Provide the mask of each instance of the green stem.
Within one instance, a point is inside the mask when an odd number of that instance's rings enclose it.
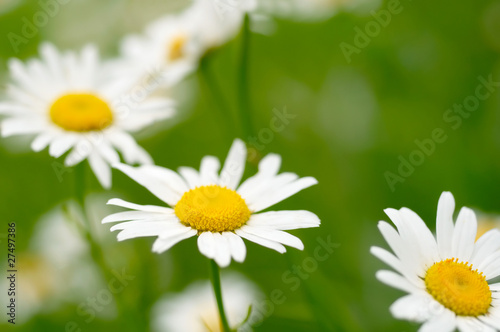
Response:
[[[217,302],[223,332],[231,332],[224,309],[221,287],[220,272],[219,266],[217,264],[214,260],[210,260],[212,276],[212,283]]]
[[[76,166],[74,171],[75,179],[74,185],[75,191],[75,195],[83,220],[83,225],[78,224],[81,235],[86,240],[90,247],[90,253],[93,260],[97,265],[100,271],[102,276],[106,282],[115,278],[110,267],[109,267],[104,258],[104,252],[92,233],[93,228],[90,220],[87,215],[85,208],[85,198],[87,194],[87,175],[86,177],[87,169],[85,164],[81,163]],[[120,301],[115,297],[118,313],[123,313],[123,307]]]
[[[239,73],[238,96],[242,130],[243,138],[248,139],[254,134],[251,109],[252,110],[249,94],[248,82],[249,80],[249,64],[250,42],[250,38],[251,36],[249,15],[245,14],[241,39],[240,62],[239,66],[240,70]]]
[[[224,119],[219,123],[223,124],[222,132],[226,134],[230,140],[234,138],[234,121],[231,110],[222,92],[222,90],[217,80],[210,69],[209,63],[212,55],[210,54],[202,58],[200,64],[200,71],[202,82],[206,90],[210,91],[209,95],[213,102],[214,106],[219,114],[219,118]]]

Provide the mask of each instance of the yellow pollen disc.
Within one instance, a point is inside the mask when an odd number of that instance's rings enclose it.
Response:
[[[179,35],[174,38],[169,46],[168,59],[171,62],[175,61],[183,57],[184,55],[184,50],[183,50],[187,40],[186,36],[182,35]]]
[[[183,224],[201,232],[217,232],[232,231],[241,227],[250,219],[251,212],[244,200],[236,191],[216,185],[209,185],[195,188],[185,193],[175,207],[174,211]]]
[[[113,120],[113,114],[108,104],[101,99],[91,94],[82,93],[78,94],[68,94],[61,97],[54,102],[50,109],[50,116],[52,121],[57,125],[68,131],[72,131],[83,132],[103,130],[111,124]]]
[[[460,316],[472,316],[476,317],[487,313],[492,301],[492,293],[484,275],[476,270],[472,270],[472,266],[468,263],[458,262],[458,259],[449,259],[436,263],[428,269],[425,278],[425,282],[427,290],[438,302],[455,313]]]

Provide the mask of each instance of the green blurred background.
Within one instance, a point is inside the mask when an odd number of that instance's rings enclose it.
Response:
[[[306,244],[303,252],[290,248],[284,256],[247,241],[248,255],[244,264],[232,263],[228,269],[239,271],[258,284],[267,296],[275,289],[281,289],[287,298],[255,331],[416,331],[419,325],[392,319],[387,307],[403,294],[379,283],[374,277],[376,270],[386,267],[368,253],[371,245],[386,246],[376,227],[378,220],[387,220],[383,208],[407,206],[415,211],[434,229],[437,201],[442,190],[450,190],[455,196],[458,207],[465,205],[490,213],[499,213],[500,155],[500,95],[497,90],[455,129],[442,118],[446,111],[475,92],[480,76],[500,81],[500,1],[403,0],[402,9],[348,64],[339,46],[343,42],[353,44],[356,26],[363,29],[374,17],[347,10],[321,21],[302,21],[273,17],[274,32],[268,35],[252,34],[251,42],[249,86],[254,133],[269,127],[276,108],[297,116],[258,152],[261,156],[273,151],[283,156],[283,170],[318,178],[319,184],[276,205],[272,209],[303,209],[315,212],[322,220],[321,228],[292,231]],[[95,228],[100,234],[108,263],[118,270],[124,268],[136,278],[117,296],[127,315],[115,317],[113,303],[89,324],[78,312],[78,306],[86,297],[60,300],[58,305],[43,305],[54,302],[52,290],[43,291],[42,305],[25,324],[14,326],[18,331],[64,331],[67,322],[75,321],[83,331],[148,331],[151,307],[164,293],[181,291],[193,281],[208,278],[208,264],[197,248],[194,238],[182,242],[163,255],[151,254],[152,237],[117,243],[106,225],[98,225],[98,219],[110,212],[103,206],[107,198],[116,197],[143,204],[160,203],[155,197],[123,174],[113,171],[113,192],[104,193],[92,174],[88,176],[88,185],[97,203],[89,208],[96,215]],[[199,71],[171,93],[180,103],[178,120],[148,129],[138,135],[141,145],[149,151],[158,165],[174,169],[185,165],[197,168],[202,157],[208,154],[224,159],[234,137],[240,136],[237,88],[239,37],[204,59],[211,78],[216,80],[233,113],[232,119],[222,119],[217,106]],[[183,1],[72,0],[16,54],[7,37],[9,32],[20,33],[24,17],[30,17],[41,8],[37,1],[4,1],[0,3],[0,73],[5,82],[7,59],[14,56],[25,59],[36,55],[39,41],[50,40],[60,47],[77,49],[88,42],[97,42],[106,56],[116,56],[119,39],[127,33],[140,31],[150,19],[185,6]],[[5,268],[7,222],[17,222],[17,255],[20,262],[19,275],[36,288],[36,284],[61,272],[46,267],[40,276],[31,259],[33,249],[30,243],[40,218],[72,197],[75,172],[68,170],[59,182],[47,151],[36,153],[29,151],[28,139],[11,138],[0,141],[0,235],[2,242],[1,267]],[[401,155],[406,160],[418,147],[414,141],[429,139],[436,128],[441,128],[447,137],[413,172],[391,188],[386,179],[386,172],[398,173]],[[294,290],[282,280],[283,274],[312,255],[318,240],[329,238],[340,246]],[[249,160],[246,177],[257,171],[255,160]],[[10,330],[3,312],[0,330]],[[54,233],[53,244],[62,240]]]

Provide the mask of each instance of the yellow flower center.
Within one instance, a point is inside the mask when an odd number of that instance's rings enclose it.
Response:
[[[187,39],[185,35],[181,34],[173,38],[169,46],[168,59],[168,61],[172,62],[178,60],[184,56],[184,47],[187,41]]]
[[[175,207],[175,213],[184,225],[188,226],[201,232],[217,232],[232,231],[241,227],[250,219],[251,212],[244,200],[236,191],[216,185],[209,185],[195,188],[185,193]]]
[[[61,97],[54,102],[50,109],[50,116],[52,121],[57,125],[66,130],[71,131],[83,132],[103,130],[111,124],[113,120],[113,114],[108,104],[97,96],[85,93],[77,93],[73,94],[68,94]]]
[[[472,270],[472,266],[468,263],[458,262],[458,259],[448,259],[437,263],[428,269],[425,278],[425,282],[427,290],[438,302],[455,313],[460,316],[472,316],[476,317],[487,313],[492,301],[492,294],[488,284],[484,275],[476,270]]]

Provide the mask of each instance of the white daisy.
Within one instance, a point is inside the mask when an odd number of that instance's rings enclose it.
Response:
[[[302,250],[304,246],[300,239],[283,231],[300,228],[319,227],[320,221],[315,214],[307,211],[285,211],[257,213],[318,182],[312,177],[299,178],[295,173],[278,173],[282,158],[275,154],[269,154],[259,163],[259,172],[239,185],[244,169],[247,152],[243,141],[236,139],[233,144],[219,176],[220,161],[214,156],[203,157],[199,173],[191,167],[181,167],[178,174],[171,170],[156,166],[146,165],[136,168],[121,164],[115,166],[150,191],[169,206],[143,206],[126,202],[119,199],[112,199],[107,203],[135,210],[111,215],[104,219],[103,223],[122,221],[129,221],[112,226],[110,231],[121,230],[117,237],[119,241],[132,238],[148,236],[159,236],[153,245],[153,252],[162,253],[180,241],[198,235],[198,246],[201,253],[207,257],[213,259],[222,267],[229,266],[232,257],[236,262],[243,262],[246,255],[246,249],[243,238],[282,253],[286,251],[284,244]]]
[[[92,45],[85,47],[80,54],[73,52],[59,53],[53,45],[46,43],[40,46],[41,59],[33,59],[24,64],[17,59],[10,59],[9,66],[12,81],[7,88],[5,100],[0,102],[0,114],[4,114],[8,117],[0,123],[3,137],[14,135],[37,135],[32,144],[33,151],[40,151],[49,146],[50,155],[57,158],[71,150],[65,161],[65,166],[73,166],[86,159],[102,185],[108,189],[111,185],[111,172],[109,164],[120,162],[117,150],[122,154],[126,163],[152,164],[151,158],[146,151],[139,146],[130,134],[158,120],[170,117],[174,114],[172,101],[162,98],[148,98],[143,95],[137,97],[133,79],[121,75],[118,67],[99,62],[98,50]]]
[[[170,14],[160,18],[147,26],[144,33],[140,35],[132,35],[125,38],[121,44],[121,51],[124,57],[135,69],[138,74],[153,70],[160,71],[163,85],[170,86],[176,83],[197,68],[200,58],[210,49],[220,46],[235,36],[240,29],[245,12],[252,9],[255,4],[253,0],[230,1],[196,0],[184,11],[177,14]]]
[[[154,332],[217,332],[221,331],[219,314],[213,289],[209,281],[197,282],[191,285],[181,293],[177,295],[166,295],[155,304],[152,310],[152,327]],[[222,276],[223,290],[223,300],[227,308],[227,315],[230,326],[234,328],[238,326],[237,331],[252,331],[249,322],[258,314],[254,309],[248,318],[249,307],[255,308],[264,297],[258,287],[243,276],[234,273]],[[247,317],[247,322],[243,323]]]
[[[437,237],[436,239],[419,216],[409,209],[385,209],[386,213],[396,226],[397,231],[385,221],[380,221],[378,227],[394,254],[377,247],[370,248],[373,254],[399,273],[382,270],[375,274],[379,280],[388,285],[410,293],[395,302],[389,309],[395,318],[423,323],[419,332],[450,332],[456,329],[462,332],[481,331],[500,331],[500,283],[491,283],[492,280],[500,275],[500,230],[490,230],[476,241],[477,221],[474,212],[466,207],[462,208],[454,225],[453,218],[455,203],[452,194],[446,191],[440,197],[437,214]]]

